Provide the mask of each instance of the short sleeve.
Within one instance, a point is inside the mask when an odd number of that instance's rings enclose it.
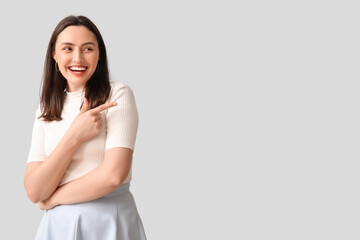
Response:
[[[105,150],[116,147],[125,147],[134,150],[138,127],[138,112],[134,96],[132,89],[128,86],[124,84],[120,83],[112,83],[113,85],[109,101],[112,102],[118,102],[117,106],[109,108],[106,113],[106,123],[107,129],[106,143]]]
[[[45,161],[46,157],[45,151],[44,148],[44,130],[43,121],[37,118],[40,116],[40,104],[37,109],[33,126],[31,142],[30,150],[28,156],[27,162],[41,161]]]

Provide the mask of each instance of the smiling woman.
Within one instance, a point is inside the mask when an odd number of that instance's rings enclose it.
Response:
[[[132,194],[129,190],[130,182],[132,178],[132,162],[138,126],[138,113],[133,92],[129,86],[119,83],[110,82],[105,45],[100,33],[94,24],[84,16],[69,16],[58,24],[51,37],[46,56],[41,98],[34,122],[31,145],[24,179],[24,183],[29,199],[45,211],[35,239],[48,240],[52,239],[73,240],[103,239],[110,240],[146,240],[145,232]]]
[[[60,72],[67,80],[69,92],[77,91],[83,89],[87,81],[95,73],[99,59],[99,50],[96,36],[84,26],[69,26],[60,33],[56,42],[55,50],[52,54]]]

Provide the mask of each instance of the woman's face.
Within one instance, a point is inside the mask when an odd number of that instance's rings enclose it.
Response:
[[[53,53],[53,57],[57,63],[60,71],[67,81],[68,85],[67,91],[71,92],[80,90],[84,88],[87,82],[96,70],[99,58],[99,49],[97,40],[95,35],[84,26],[69,26],[62,31],[58,36],[55,46],[55,50]]]

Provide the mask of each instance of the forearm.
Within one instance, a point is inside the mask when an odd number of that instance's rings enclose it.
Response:
[[[43,200],[47,198],[55,191],[61,180],[67,168],[81,143],[74,138],[74,134],[68,130],[59,143],[50,155],[39,166],[26,176],[24,184],[29,196],[33,202],[38,202]]]
[[[81,202],[90,201],[101,197],[111,192],[118,187],[121,183],[116,181],[112,179],[112,174],[110,170],[109,172],[105,166],[100,166],[83,176],[75,180],[63,185],[57,189],[51,197],[51,201],[54,206],[62,204],[73,204]]]

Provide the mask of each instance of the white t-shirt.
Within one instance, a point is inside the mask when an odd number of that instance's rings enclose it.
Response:
[[[134,95],[130,87],[122,83],[111,83],[111,93],[108,102],[113,102],[115,101],[119,104],[102,112],[103,122],[102,131],[97,135],[91,139],[81,144],[70,163],[59,185],[60,186],[82,176],[101,165],[105,155],[105,151],[114,147],[125,147],[134,150],[138,126],[138,113],[135,100]],[[55,148],[75,118],[79,113],[81,104],[84,96],[84,90],[73,92],[67,92],[62,113],[62,120],[47,122],[37,118],[41,114],[40,109],[40,104],[37,109],[32,134],[32,140],[27,162],[40,161],[44,161]],[[124,182],[130,182],[132,175],[132,167],[129,174]]]

